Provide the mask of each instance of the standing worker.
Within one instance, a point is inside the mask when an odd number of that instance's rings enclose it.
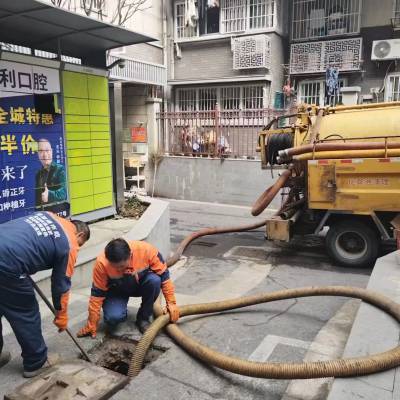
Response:
[[[57,355],[47,356],[47,348],[42,335],[40,314],[32,283],[28,277],[41,270],[52,269],[51,286],[53,305],[57,312],[53,323],[62,331],[66,329],[68,321],[67,310],[71,279],[79,248],[90,238],[90,230],[86,223],[79,221],[68,221],[48,212],[37,212],[28,216],[13,220],[1,225],[0,236],[0,367],[8,362],[11,354],[2,352],[3,344],[1,320],[3,316],[8,320],[22,349],[22,354],[24,371],[23,376],[29,378],[37,375],[45,368],[57,362]]]
[[[145,332],[150,325],[150,318],[153,313],[153,305],[162,290],[167,306],[165,313],[169,311],[171,321],[176,322],[179,318],[179,310],[176,302],[173,283],[170,278],[168,269],[160,252],[149,243],[138,241],[126,241],[121,238],[110,241],[107,245],[104,252],[97,257],[93,272],[93,284],[89,303],[87,324],[78,333],[78,337],[89,336],[96,337],[98,324],[100,319],[100,309],[103,308],[104,320],[107,325],[113,327],[127,319],[127,306],[130,297],[142,297],[142,302],[136,317],[136,323],[141,333]]]

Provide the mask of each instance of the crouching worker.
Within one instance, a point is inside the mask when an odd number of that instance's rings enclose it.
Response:
[[[3,316],[8,320],[22,350],[23,365],[24,369],[23,376],[28,378],[38,375],[42,370],[58,361],[58,355],[47,355],[47,348],[42,335],[40,312],[31,281],[28,277],[41,270],[52,269],[51,286],[53,305],[57,312],[54,323],[61,331],[66,329],[68,320],[67,311],[71,279],[79,248],[90,238],[90,231],[86,223],[79,221],[68,221],[48,212],[37,212],[30,215],[2,224],[0,230],[0,366],[4,365],[10,358],[9,352],[2,352],[3,344],[1,320]]]
[[[165,312],[169,311],[171,320],[175,323],[179,318],[179,310],[176,302],[173,283],[170,278],[168,269],[159,251],[149,243],[138,241],[127,242],[123,238],[113,240],[108,243],[103,254],[97,258],[93,272],[93,284],[89,304],[87,325],[78,332],[78,337],[87,336],[96,337],[100,316],[100,311],[103,307],[103,315],[105,323],[112,328],[127,319],[127,306],[130,297],[141,297],[142,301],[136,317],[136,324],[141,333],[145,332],[150,325],[150,318],[153,313],[153,305],[162,290],[167,306]]]

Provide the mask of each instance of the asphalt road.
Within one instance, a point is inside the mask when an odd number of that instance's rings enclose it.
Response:
[[[252,232],[218,235],[200,238],[190,246],[185,253],[186,259],[172,269],[172,276],[175,282],[179,304],[195,303],[226,299],[294,287],[333,285],[367,286],[370,270],[348,269],[333,265],[324,250],[322,238],[308,237],[297,238],[292,244],[278,244],[265,242],[263,231],[259,230]],[[180,326],[199,341],[227,354],[255,361],[285,361],[322,360],[340,357],[348,335],[358,305],[357,301],[340,298],[324,298],[320,297],[281,301],[215,315],[187,318],[181,321]],[[329,390],[330,379],[295,381],[247,378],[204,365],[174,345],[157,362],[148,366],[135,381],[137,399],[157,399],[162,394],[164,399],[314,399],[324,399]],[[248,224],[256,221],[247,208],[180,201],[170,201],[171,225],[171,237],[173,249],[187,234],[204,227]],[[129,398],[121,394],[118,399]]]

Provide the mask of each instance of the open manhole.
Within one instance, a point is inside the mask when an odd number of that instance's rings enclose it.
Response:
[[[127,375],[129,369],[129,365],[137,345],[138,341],[126,339],[112,338],[105,338],[102,343],[97,346],[90,352],[92,360],[95,364],[123,375]],[[156,347],[152,346],[146,354],[144,361],[143,368],[156,360],[162,354],[167,350],[167,348],[161,347]]]

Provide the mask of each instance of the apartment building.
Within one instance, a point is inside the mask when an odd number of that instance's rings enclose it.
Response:
[[[213,110],[218,102],[221,110],[263,109],[271,106],[275,91],[280,91],[283,79],[283,65],[285,61],[285,38],[288,26],[288,2],[283,0],[172,0],[168,12],[169,57],[168,70],[168,83],[171,89],[170,111],[204,111]]]
[[[325,0],[293,0],[291,8],[289,73],[297,94],[297,101],[313,104],[336,104],[348,101],[353,102],[370,102],[400,100],[399,89],[399,68],[396,60],[400,59],[400,43],[396,40],[397,30],[400,26],[400,0],[393,0]],[[326,75],[328,68],[336,69],[339,90],[329,93],[326,89]]]

